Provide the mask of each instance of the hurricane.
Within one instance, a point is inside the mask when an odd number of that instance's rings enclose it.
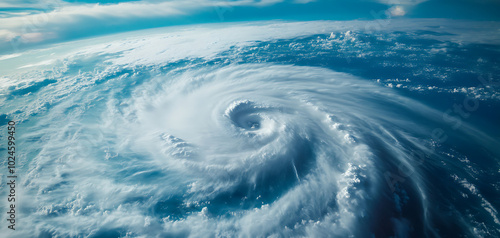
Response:
[[[500,97],[493,78],[499,75],[497,33],[490,33],[497,25],[475,29],[476,39],[454,27],[456,22],[440,22],[441,28],[434,26],[435,21],[422,20],[407,30],[409,22],[401,21],[385,30],[373,32],[369,22],[338,22],[334,21],[235,23],[220,29],[218,25],[190,26],[189,30],[168,27],[85,40],[3,58],[5,65],[0,98],[2,118],[16,118],[20,182],[17,189],[19,229],[12,237],[424,237],[493,237],[500,236],[498,162],[499,154],[498,126],[494,121],[477,119],[484,115],[497,116]],[[462,54],[472,49],[480,51],[474,58]],[[463,77],[477,80],[464,82]],[[449,99],[438,99],[444,93]],[[455,59],[452,63],[443,56]]]
[[[143,142],[138,146],[152,145],[147,151],[161,151],[160,156],[155,156],[155,163],[166,168],[176,168],[172,171],[194,179],[186,184],[187,204],[196,207],[208,221],[198,220],[200,215],[186,217],[180,224],[210,223],[210,217],[229,217],[227,230],[229,236],[237,236],[236,231],[251,237],[272,235],[278,227],[281,234],[291,233],[293,228],[311,236],[321,235],[324,231],[336,235],[368,235],[351,231],[364,222],[373,222],[369,215],[373,211],[368,204],[379,199],[381,187],[386,186],[384,174],[392,166],[408,163],[422,163],[407,156],[409,149],[421,146],[412,135],[419,134],[418,129],[410,132],[394,128],[409,128],[407,120],[396,115],[383,105],[399,105],[399,113],[403,112],[409,116],[416,110],[426,112],[432,121],[434,111],[413,101],[399,97],[374,85],[364,84],[353,76],[319,68],[265,64],[238,65],[206,70],[188,74],[182,73],[173,79],[174,83],[154,93],[151,98],[141,96],[139,104],[131,103],[134,116],[128,129],[135,124],[146,125],[133,134],[128,131],[120,137],[126,138],[131,136]],[[419,174],[414,174],[415,190],[424,192],[425,186],[418,179]],[[427,207],[423,193],[415,202],[422,210]],[[406,222],[393,217],[393,223]],[[401,190],[403,203],[407,192]],[[141,103],[155,100],[154,105]],[[376,148],[389,148],[384,152]]]

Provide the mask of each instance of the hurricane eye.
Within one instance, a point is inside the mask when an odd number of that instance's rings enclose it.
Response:
[[[261,125],[261,121],[262,119],[260,116],[256,115],[248,115],[248,116],[241,118],[239,118],[239,121],[233,122],[237,126],[246,130],[256,130],[260,129]]]
[[[229,106],[225,112],[225,116],[230,120],[233,125],[244,130],[248,130],[252,131],[259,130],[261,126],[264,119],[261,114],[265,114],[270,109],[263,106],[256,105],[255,103],[250,101],[245,100],[243,101],[235,101]]]
[[[258,130],[260,127],[260,123],[258,122],[253,121],[249,121],[248,123],[249,129],[254,130]]]

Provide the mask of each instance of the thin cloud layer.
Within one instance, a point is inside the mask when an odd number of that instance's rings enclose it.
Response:
[[[187,17],[205,9],[213,10],[243,6],[248,6],[263,7],[281,2],[283,0],[276,0],[254,1],[247,0],[237,1],[202,1],[198,0],[159,2],[153,1],[123,2],[115,4],[107,4],[69,3],[56,0],[29,2],[16,2],[9,0],[0,5],[3,9],[17,9],[17,14],[9,14],[5,17],[0,19],[0,44],[5,44],[0,47],[0,51],[6,49],[5,43],[10,43],[14,51],[18,47],[24,44],[34,43],[57,38],[65,38],[64,35],[77,29],[86,30],[86,33],[79,32],[82,35],[93,35],[92,29],[94,29],[105,26],[112,27],[122,27],[139,19],[172,18]]]
[[[440,2],[436,0],[374,0],[370,3],[365,1],[357,3],[345,0],[330,1],[322,0],[242,0],[234,1],[218,0],[214,1],[206,0],[190,0],[158,1],[154,0],[138,1],[106,1],[106,3],[94,3],[97,1],[69,2],[58,0],[29,0],[25,1],[5,0],[0,3],[0,55],[19,52],[28,47],[40,44],[60,42],[79,38],[111,33],[171,25],[227,21],[257,20],[262,19],[268,20],[272,19],[303,20],[300,16],[311,17],[307,11],[301,11],[301,6],[310,6],[314,10],[326,12],[328,19],[340,18],[344,20],[365,19],[373,19],[374,12],[382,12],[381,18],[399,17],[406,16],[418,5],[425,2]],[[347,16],[338,16],[338,9],[346,8]],[[348,16],[351,11],[358,11],[365,14],[358,15],[354,14]],[[482,4],[494,4],[490,1],[482,1]]]

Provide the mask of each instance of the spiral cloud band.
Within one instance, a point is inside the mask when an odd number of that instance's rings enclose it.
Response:
[[[404,43],[417,48],[419,37],[390,30],[367,37],[360,22],[346,23],[353,31],[337,22],[310,22],[305,23],[261,23],[257,25],[233,25],[243,35],[235,36],[224,31],[197,27],[193,30],[137,36],[98,45],[84,40],[76,50],[63,45],[33,54],[57,54],[59,60],[17,65],[21,73],[8,75],[10,82],[2,86],[2,104],[16,99],[19,104],[2,108],[2,114],[16,117],[19,122],[20,143],[19,156],[23,162],[23,183],[19,195],[24,228],[14,235],[77,237],[336,237],[439,236],[445,229],[481,236],[499,234],[499,221],[493,194],[481,193],[480,177],[498,169],[497,164],[473,167],[473,158],[444,143],[481,148],[485,156],[498,156],[498,142],[486,132],[465,122],[450,132],[443,132],[449,125],[436,107],[394,89],[392,85],[421,93],[423,87],[400,80],[385,84],[356,75],[357,70],[347,71],[344,62],[335,57],[349,58],[354,69],[358,58],[390,65],[386,57],[392,51],[405,50]],[[434,34],[436,43],[420,52],[424,56],[437,47],[463,47],[442,35]],[[441,70],[416,62],[406,66],[417,76]],[[324,50],[327,60],[309,59],[312,63],[308,66],[302,59],[309,57],[307,47]],[[494,100],[499,95],[478,90],[470,93],[482,100]],[[465,206],[443,215],[443,208],[462,202]],[[451,203],[446,193],[456,193],[465,200]],[[182,42],[196,42],[204,46],[197,50]],[[366,55],[349,53],[366,47]],[[285,55],[289,51],[296,51],[297,59]],[[373,70],[370,74],[388,75],[382,71]],[[403,42],[386,49],[393,40]],[[217,35],[228,34],[227,40],[220,40]],[[17,55],[8,58],[16,65]],[[40,69],[37,76],[30,68]],[[282,29],[275,36],[272,29]],[[27,78],[39,79],[28,83]]]

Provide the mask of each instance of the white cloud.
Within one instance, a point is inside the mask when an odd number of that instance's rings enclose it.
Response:
[[[378,0],[378,2],[388,5],[407,5],[411,6],[420,4],[421,3],[428,1],[429,0]]]
[[[429,0],[375,0],[383,4],[390,6],[390,7],[386,12],[387,16],[395,17],[400,16],[405,16],[407,13],[409,11],[414,7],[417,5],[427,1]]]
[[[16,53],[18,54],[13,54],[0,56],[0,61],[3,60],[14,58],[21,56],[23,54]]]
[[[134,2],[124,2],[116,4],[71,4],[63,2],[59,0],[22,2],[18,3],[12,0],[8,0],[0,4],[0,7],[31,8],[36,10],[27,10],[14,15],[10,13],[9,17],[0,18],[0,25],[3,29],[0,30],[0,42],[8,42],[15,38],[20,39],[20,43],[28,43],[38,42],[54,38],[54,31],[63,35],[67,32],[72,32],[76,28],[89,28],[93,21],[99,21],[100,26],[125,25],[129,22],[138,19],[176,17],[190,14],[190,13],[204,9],[229,8],[239,6],[265,6],[275,4],[284,0],[266,0],[258,1],[252,0],[230,1],[207,1],[197,0],[183,1],[179,0],[164,2],[150,2],[146,1]]]
[[[0,3],[0,8],[23,8],[42,9],[46,9],[53,8],[57,6],[67,5],[68,3],[65,2],[60,0],[31,0],[27,1],[17,0],[2,0]]]
[[[299,3],[303,4],[317,1],[315,0],[294,0],[294,3]]]
[[[403,8],[404,7],[399,6],[395,6],[389,9],[388,10],[388,14],[391,16],[403,16],[407,13],[406,12]]]
[[[1,29],[0,30],[0,42],[5,41],[3,42],[7,42],[14,38],[16,35],[16,33],[9,30]]]

